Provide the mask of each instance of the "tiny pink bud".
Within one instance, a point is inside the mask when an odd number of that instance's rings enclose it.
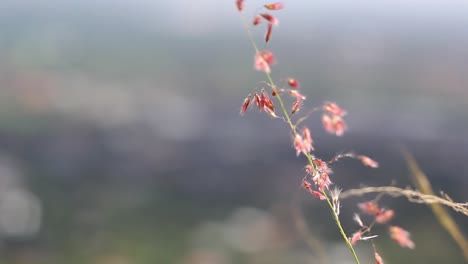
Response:
[[[270,65],[272,65],[276,63],[276,60],[272,52],[271,52],[267,50],[263,50],[265,51],[261,51],[260,53],[263,59]]]
[[[358,157],[365,166],[368,166],[374,168],[378,168],[378,162],[377,162],[374,160],[366,156],[362,155],[358,156]]]
[[[273,28],[273,26],[270,22],[267,27],[267,31],[265,35],[265,43],[268,43],[271,37],[272,30]]]
[[[278,26],[279,22],[277,18],[267,13],[264,13],[259,15],[264,18],[264,19],[268,21],[268,23],[269,23],[276,26],[277,24]]]
[[[282,94],[284,91],[284,89],[278,89],[280,90],[272,91],[272,96],[277,96],[275,95]]]
[[[296,98],[301,100],[305,100],[306,98],[305,96],[301,94],[298,90],[294,90],[290,89],[287,91],[291,94],[290,95]]]
[[[384,224],[391,220],[392,219],[394,215],[394,211],[392,210],[386,210],[381,213],[382,214],[377,215],[375,219],[377,223]]]
[[[376,252],[374,253],[376,264],[384,264],[384,262],[380,255]]]
[[[254,95],[254,99],[257,106],[259,110],[262,110],[264,105],[263,104],[263,100],[262,102],[258,94],[256,92]]]
[[[252,22],[254,26],[255,26],[261,23],[261,17],[257,16],[255,18],[254,16],[253,22]]]
[[[276,110],[274,104],[268,96],[263,89],[262,89],[260,97],[260,101],[262,101],[264,106],[268,108],[272,111]]]
[[[311,134],[310,129],[306,127],[306,128],[303,129],[303,140],[305,147],[307,153],[308,153],[313,150],[314,150],[313,146],[313,142]]]
[[[269,65],[261,55],[262,54],[257,54],[255,57],[254,66],[256,70],[261,71],[268,73],[272,72],[271,71],[270,65]]]
[[[293,105],[292,109],[291,110],[291,115],[295,113],[300,110],[300,108],[302,104],[302,100],[298,99],[297,99]]]
[[[362,211],[367,214],[376,216],[381,214],[382,212],[382,211],[375,202],[371,201],[368,202],[360,203],[359,202],[358,206],[361,210]]]
[[[300,84],[299,83],[296,79],[290,78],[288,78],[287,82],[290,87],[294,88],[298,88]]]
[[[410,238],[410,233],[402,228],[397,226],[391,226],[389,229],[391,238],[396,242],[402,247],[406,247],[412,249],[416,246],[415,245],[414,243]]]
[[[326,198],[321,192],[315,191],[311,191],[311,195],[312,194],[321,200],[325,200]]]
[[[362,233],[360,229],[359,231],[355,232],[350,239],[351,244],[354,245],[355,245],[357,241],[361,240]]]
[[[334,132],[334,127],[332,123],[331,117],[329,115],[323,114],[322,118],[322,122],[325,129],[327,133],[333,134]]]
[[[337,115],[342,117],[343,116],[347,114],[347,112],[340,107],[335,103],[331,102],[326,102],[324,106],[324,110],[328,112],[333,115]]]
[[[328,114],[323,114],[322,118],[322,122],[324,127],[327,132],[331,134],[335,134],[337,136],[342,136],[347,128],[347,127],[344,121],[341,117],[342,116],[334,115],[331,118]]]
[[[244,8],[244,1],[242,0],[236,0],[236,6],[239,12],[243,10]]]
[[[309,182],[305,180],[302,181],[302,186],[306,189],[310,191],[311,191],[312,187],[312,184]]]
[[[275,2],[277,3],[268,4],[264,5],[265,8],[269,10],[279,10],[284,8],[284,3],[280,2]]]
[[[264,111],[272,117],[274,118],[278,118],[280,117],[276,115],[274,111],[275,110],[273,110],[269,108],[265,105],[263,109],[264,109]]]
[[[275,59],[274,55],[269,51],[268,50],[264,50],[264,51],[259,52],[255,55],[254,66],[256,70],[262,71],[268,73],[270,73],[271,72],[270,65],[274,64],[276,62]]]
[[[305,152],[306,151],[305,148],[303,138],[298,134],[296,134],[294,138],[294,146],[296,151],[296,155],[299,156],[301,152]]]
[[[241,107],[240,114],[243,115],[246,111],[251,101],[251,95],[249,94],[244,100],[244,101]]]
[[[334,129],[335,135],[338,136],[343,136],[344,133],[347,128],[347,127],[344,121],[341,117],[341,116],[336,115],[332,117],[332,122]]]

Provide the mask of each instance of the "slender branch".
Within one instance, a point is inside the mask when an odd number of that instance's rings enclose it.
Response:
[[[442,197],[426,194],[410,189],[403,189],[398,187],[390,186],[383,186],[381,187],[367,187],[356,189],[352,189],[345,191],[341,193],[340,198],[345,199],[354,196],[362,196],[366,194],[374,193],[385,194],[394,197],[406,197],[409,201],[414,203],[429,204],[441,204],[451,208],[456,211],[465,215],[468,216],[468,202],[462,203],[454,202],[446,195]]]
[[[357,264],[360,264],[359,260],[353,246],[345,233],[340,221],[339,217],[333,207],[332,203],[329,198],[325,191],[322,192],[322,193],[326,198],[326,200],[331,210],[337,226],[342,236],[351,252]]]

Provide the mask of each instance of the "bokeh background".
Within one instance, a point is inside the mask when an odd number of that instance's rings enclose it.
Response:
[[[286,124],[251,110],[242,118],[238,112],[242,99],[265,79],[264,75],[253,70],[253,51],[232,0],[166,1],[154,0],[4,1],[0,1],[0,263],[186,264],[289,263],[354,263],[338,233],[326,206],[304,192],[300,187],[305,160],[295,157]],[[332,180],[342,188],[396,184],[402,187],[410,185],[409,173],[399,147],[406,146],[430,179],[436,191],[444,191],[457,201],[468,201],[468,3],[460,1],[413,0],[286,1],[287,9],[277,12],[281,25],[274,29],[270,48],[279,58],[273,70],[275,80],[292,76],[302,81],[302,92],[309,97],[304,107],[312,108],[327,100],[335,101],[347,109],[349,130],[345,137],[337,138],[324,133],[317,115],[307,120],[316,141],[317,155],[327,159],[342,151],[354,151],[366,154],[381,162],[378,170],[365,168],[355,161],[347,160],[335,166]],[[437,222],[426,205],[409,204],[405,199],[383,199],[381,204],[398,212],[393,223],[411,231],[416,246],[414,250],[401,249],[390,240],[384,228],[377,228],[377,247],[387,263],[464,263],[460,250]],[[351,218],[362,198],[343,201],[342,218],[346,232],[351,233],[358,228]],[[364,263],[373,263],[370,244],[363,242],[356,247]],[[246,0],[247,18],[265,1]],[[468,231],[467,218],[453,212],[455,219],[464,233]],[[262,41],[264,25],[253,30],[257,40]]]

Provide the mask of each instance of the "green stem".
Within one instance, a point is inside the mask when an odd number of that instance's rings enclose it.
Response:
[[[356,263],[359,264],[360,264],[360,262],[356,253],[353,246],[345,233],[340,221],[339,217],[334,209],[332,203],[329,198],[325,191],[322,192],[322,193],[326,198],[326,200],[331,210],[337,226],[339,230],[342,237],[346,243],[352,254]]]
[[[326,198],[327,203],[332,212],[334,219],[342,237],[346,243],[352,254],[356,263],[356,264],[360,264],[358,257],[343,228],[340,221],[339,217],[333,208],[333,204],[328,196],[324,190],[322,193]],[[284,115],[284,117],[295,137],[297,133],[296,126],[292,122],[291,118],[285,106],[282,98],[278,92],[275,84],[272,78],[270,73],[265,72],[266,76],[271,87],[275,93],[281,109]],[[256,43],[247,20],[242,14],[241,18],[246,30],[251,43],[256,53],[259,53],[260,51]],[[307,153],[304,153],[305,156],[315,172],[316,169],[311,154]]]

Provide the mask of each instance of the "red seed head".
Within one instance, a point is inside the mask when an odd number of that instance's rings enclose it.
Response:
[[[287,82],[290,87],[294,88],[298,88],[300,84],[299,83],[296,79],[290,78],[288,78]]]
[[[264,5],[265,8],[269,10],[279,10],[284,8],[284,3],[280,2],[275,2],[277,3],[268,4]]]

